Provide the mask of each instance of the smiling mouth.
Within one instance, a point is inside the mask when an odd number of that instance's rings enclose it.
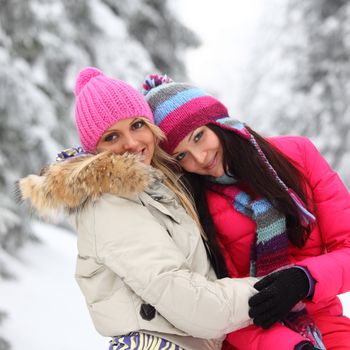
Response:
[[[139,151],[138,151],[134,153],[142,158],[146,157],[145,156],[146,148],[144,148]]]
[[[217,162],[217,152],[214,157],[210,163],[205,167],[205,169],[210,170],[212,170],[215,166]]]

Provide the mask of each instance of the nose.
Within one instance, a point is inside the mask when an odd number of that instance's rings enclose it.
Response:
[[[202,165],[203,165],[205,160],[206,156],[205,152],[198,150],[194,151],[193,150],[192,155],[193,159],[195,160],[197,164]]]
[[[136,141],[132,135],[124,135],[123,144],[124,151],[129,152],[133,152],[137,150],[138,142]]]

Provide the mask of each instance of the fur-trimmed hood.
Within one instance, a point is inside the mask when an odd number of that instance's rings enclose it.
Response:
[[[129,154],[127,155],[116,155],[111,152],[104,152],[97,155],[88,155],[78,156],[59,162],[49,165],[42,170],[40,175],[30,175],[19,180],[18,185],[21,198],[23,200],[29,199],[32,206],[40,216],[47,216],[62,209],[70,212],[78,210],[84,205],[99,198],[102,194],[107,193],[114,194],[119,196],[128,197],[144,191],[157,181],[161,180],[162,176],[160,172],[152,167],[144,164],[138,160],[137,156]]]

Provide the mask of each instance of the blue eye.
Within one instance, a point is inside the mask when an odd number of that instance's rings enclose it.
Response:
[[[186,155],[186,153],[184,152],[182,152],[178,154],[175,158],[176,160],[180,162],[181,161],[183,160]]]
[[[194,139],[193,139],[195,143],[199,141],[203,135],[204,133],[203,129],[202,131],[201,131],[197,134],[195,135]]]
[[[141,120],[140,120],[136,121],[136,122],[132,124],[132,128],[134,129],[138,129],[143,127],[145,124],[145,122]]]

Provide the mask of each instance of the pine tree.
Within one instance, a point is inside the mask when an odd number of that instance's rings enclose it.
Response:
[[[0,0],[0,177],[0,278],[11,278],[10,266],[6,265],[6,254],[17,254],[18,248],[34,237],[31,233],[29,216],[25,215],[26,209],[17,205],[14,193],[14,183],[21,177],[31,173],[38,173],[45,164],[54,160],[56,153],[63,148],[79,144],[75,130],[73,104],[73,87],[75,78],[79,70],[86,66],[97,66],[110,75],[141,87],[141,83],[146,74],[159,70],[167,72],[176,78],[185,75],[185,69],[181,57],[183,50],[198,43],[197,38],[174,18],[167,7],[167,1],[135,0],[131,1],[89,0]]]
[[[249,92],[243,100],[245,113],[250,116],[249,122],[270,133],[277,134],[293,134],[310,136],[334,168],[339,171],[346,183],[350,186],[350,171],[347,165],[350,159],[350,82],[350,67],[349,63],[350,49],[349,31],[350,23],[350,2],[345,0],[334,1],[330,0],[290,0],[285,7],[281,7],[283,21],[275,22],[278,33],[269,37],[273,39],[260,48],[259,56],[262,60],[255,65],[255,73],[251,79]]]

